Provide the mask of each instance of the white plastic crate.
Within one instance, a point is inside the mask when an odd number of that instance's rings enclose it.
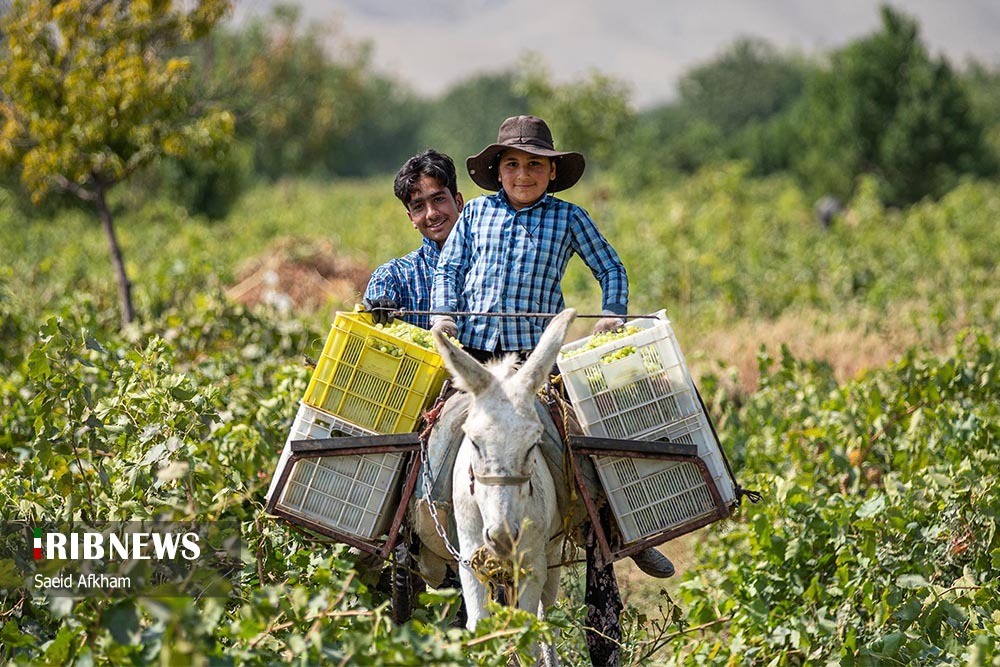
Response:
[[[735,490],[723,454],[700,402],[687,365],[665,312],[660,310],[655,317],[629,321],[640,331],[568,357],[562,356],[587,345],[590,337],[565,345],[557,363],[576,415],[585,433],[595,437],[650,441],[662,440],[695,445],[699,456],[705,463],[724,504],[735,502]],[[714,503],[706,510],[702,501],[711,496],[700,474],[679,476],[677,461],[594,456],[595,464],[626,541],[631,542],[702,516],[714,509]],[[677,487],[684,478],[691,482],[690,488]],[[681,464],[680,469],[697,470],[692,464]],[[625,354],[620,351],[626,348],[635,350]],[[631,473],[620,472],[631,465]],[[668,478],[673,486],[662,486]]]
[[[607,457],[593,457],[626,544],[710,514],[717,509],[708,486],[696,466],[692,462],[661,461],[646,459]]]
[[[340,532],[369,539],[384,533],[394,511],[389,501],[397,486],[404,459],[402,454],[389,452],[358,455],[344,455],[299,459],[294,464],[275,507],[291,514]],[[301,402],[299,410],[279,461],[267,497],[277,492],[277,483],[291,458],[291,441],[348,436],[367,436],[373,433]]]
[[[690,462],[604,456],[594,456],[593,459],[600,479],[626,543],[633,542],[665,530],[672,529],[708,515],[717,509],[707,483],[698,468]],[[702,452],[716,450],[720,451],[705,416],[698,414],[669,425],[643,439],[696,445],[699,457],[705,460],[713,484],[726,505],[734,501],[736,491],[723,461],[720,469],[714,470]]]

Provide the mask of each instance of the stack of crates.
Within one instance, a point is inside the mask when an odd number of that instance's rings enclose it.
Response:
[[[274,507],[337,533],[344,533],[369,540],[384,534],[392,515],[391,498],[401,476],[405,456],[393,452],[297,459],[277,499],[272,498],[291,455],[291,441],[412,432],[417,428],[423,411],[437,397],[448,374],[441,358],[435,351],[398,337],[372,322],[371,315],[364,312],[338,312],[288,437],[267,495]],[[412,327],[412,337],[428,335],[424,330]],[[412,326],[397,320],[393,327],[408,328]]]
[[[590,337],[563,346],[557,363],[578,420],[586,435],[626,440],[663,441],[696,445],[698,457],[706,464],[718,493],[727,506],[735,501],[736,489],[723,453],[700,400],[686,362],[664,310],[651,317],[629,322],[637,331],[589,349]],[[717,506],[707,483],[697,466],[691,462],[595,455],[594,462],[625,542],[631,543],[716,513]]]

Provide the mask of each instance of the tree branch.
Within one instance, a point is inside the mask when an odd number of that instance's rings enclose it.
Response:
[[[70,180],[60,173],[54,177],[54,181],[59,187],[84,201],[91,202],[95,202],[97,198],[97,193],[87,189]]]

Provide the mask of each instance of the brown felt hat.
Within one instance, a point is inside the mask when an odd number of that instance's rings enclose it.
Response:
[[[511,148],[519,149],[531,154],[555,159],[557,164],[556,177],[549,186],[548,190],[553,193],[571,188],[580,178],[585,171],[585,158],[581,153],[570,151],[556,151],[550,130],[544,120],[531,115],[521,115],[507,118],[500,126],[496,143],[489,145],[476,155],[467,158],[467,166],[471,179],[483,189],[497,191],[501,189],[497,171],[498,156],[504,151]]]

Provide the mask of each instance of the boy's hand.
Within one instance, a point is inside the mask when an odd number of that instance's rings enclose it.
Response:
[[[434,319],[431,331],[438,331],[451,338],[456,339],[458,338],[458,328],[454,319],[447,316],[437,316]]]
[[[593,332],[595,335],[614,331],[624,326],[625,324],[625,320],[617,315],[611,315],[613,316],[603,317],[598,320],[594,327]]]
[[[375,324],[389,324],[393,322],[393,312],[399,308],[393,299],[370,299],[364,298],[362,301],[364,308],[371,313]]]

